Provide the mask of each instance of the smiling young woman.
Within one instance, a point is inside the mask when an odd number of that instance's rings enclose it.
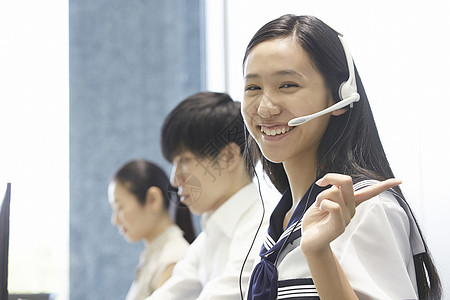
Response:
[[[253,271],[248,291],[248,299],[440,299],[440,281],[415,220],[397,185],[402,182],[395,179],[383,149],[363,85],[341,35],[316,17],[285,15],[266,24],[255,34],[248,45],[243,62],[245,86],[242,111],[246,126],[252,135],[249,141],[250,153],[259,153],[264,170],[274,185],[283,195],[272,215],[266,239],[260,253],[260,260]],[[298,126],[290,126],[292,119],[320,112],[342,101],[343,105]],[[341,86],[350,87],[350,97],[344,98]]]

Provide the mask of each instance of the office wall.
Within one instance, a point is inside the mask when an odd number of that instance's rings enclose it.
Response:
[[[164,117],[180,100],[202,89],[204,63],[202,57],[203,36],[202,32],[203,8],[200,0],[166,0],[137,1],[79,0],[69,2],[70,82],[70,300],[99,299],[124,299],[134,275],[140,252],[143,248],[142,244],[127,244],[110,223],[111,210],[107,201],[107,188],[109,176],[119,165],[132,158],[143,157],[157,162],[168,172],[170,166],[163,160],[159,147],[159,131]]]
[[[59,299],[68,299],[68,250],[69,162],[69,141],[68,26],[68,2],[57,0],[22,0],[20,1],[0,1],[0,184],[2,191],[6,182],[11,182],[12,189],[11,202],[8,287],[10,293],[31,293],[48,292],[57,293]]]

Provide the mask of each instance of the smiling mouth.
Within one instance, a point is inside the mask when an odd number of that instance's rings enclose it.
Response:
[[[260,126],[260,132],[264,134],[269,136],[273,136],[285,134],[290,131],[294,129],[294,127],[286,127],[272,128],[268,127]]]

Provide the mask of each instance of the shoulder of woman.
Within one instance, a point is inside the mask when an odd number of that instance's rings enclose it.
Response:
[[[375,207],[381,207],[388,211],[392,210],[397,211],[402,211],[404,212],[397,199],[394,194],[395,192],[391,190],[387,190],[363,202],[357,206],[357,213],[361,213],[362,211],[366,211],[374,208]],[[378,183],[380,181],[374,180],[365,180],[354,183],[354,190],[356,191],[365,187]],[[405,215],[406,217],[406,212]]]

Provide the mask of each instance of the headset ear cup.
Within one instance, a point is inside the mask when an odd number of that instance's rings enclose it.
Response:
[[[349,76],[347,80],[341,83],[339,90],[339,96],[341,100],[349,99],[351,107],[352,107],[353,102],[357,102],[360,99],[357,89],[355,74],[353,59],[345,41],[342,35],[338,35],[338,37],[341,42],[344,52],[346,59]],[[349,98],[352,98],[351,101]]]
[[[345,99],[344,92],[343,94],[344,85],[346,84],[346,80],[345,82],[342,82],[339,87],[338,92],[338,93],[340,100],[341,100]]]
[[[350,97],[354,94],[357,93],[355,89],[354,89],[352,85],[349,81],[344,81],[346,82],[342,82],[339,88],[339,94],[340,100],[343,100]]]

